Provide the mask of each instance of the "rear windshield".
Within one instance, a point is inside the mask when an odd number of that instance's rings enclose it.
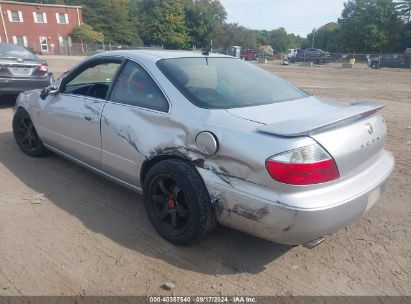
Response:
[[[26,60],[38,60],[38,58],[33,54],[27,50],[25,48],[13,45],[5,44],[0,44],[0,58],[18,59],[18,58]]]
[[[180,58],[159,60],[157,64],[160,69],[171,82],[195,105],[202,108],[215,109],[247,107],[275,103],[304,98],[307,94],[283,80],[264,70],[253,65],[234,58]]]

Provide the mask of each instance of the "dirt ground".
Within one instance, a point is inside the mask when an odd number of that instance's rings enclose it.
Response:
[[[276,64],[260,65],[315,95],[346,101],[369,99],[386,102],[384,112],[389,129],[386,147],[395,154],[397,165],[389,188],[381,201],[364,216],[329,238],[321,245],[311,250],[274,244],[220,226],[208,239],[190,247],[177,247],[166,242],[157,235],[147,220],[141,197],[57,156],[40,159],[29,158],[19,151],[11,134],[12,102],[1,104],[0,112],[0,295],[262,295],[411,295],[411,159],[411,72],[407,70],[371,70],[361,65],[351,70],[332,65],[319,67],[284,66]],[[55,58],[49,60],[50,68],[60,75],[80,58]],[[163,290],[160,285],[172,281],[176,287],[171,291]]]

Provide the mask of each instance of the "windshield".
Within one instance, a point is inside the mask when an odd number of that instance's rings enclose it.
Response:
[[[308,96],[307,94],[281,79],[268,72],[253,65],[234,58],[180,58],[159,60],[157,64],[160,69],[171,82],[194,104],[199,107],[213,109],[232,108],[247,107],[274,103],[300,99]]]
[[[24,48],[18,46],[6,44],[0,44],[0,58],[5,58],[18,59],[18,58],[26,60],[38,60],[38,58],[33,54]]]

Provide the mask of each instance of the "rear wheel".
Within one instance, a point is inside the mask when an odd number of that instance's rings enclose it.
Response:
[[[32,121],[28,113],[23,109],[19,109],[15,114],[13,120],[13,133],[16,141],[21,150],[26,154],[33,157],[42,157],[48,155],[49,151],[45,148],[36,131]]]
[[[194,167],[188,163],[184,161],[176,159],[172,159],[159,162],[150,169],[144,181],[144,201],[149,220],[158,233],[165,239],[173,243],[180,245],[187,245],[208,235],[215,228],[217,221],[214,209],[212,205],[208,192],[201,177]]]

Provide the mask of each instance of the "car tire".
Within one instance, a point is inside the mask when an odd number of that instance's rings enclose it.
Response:
[[[371,66],[372,69],[379,69],[379,67],[377,63],[372,63]]]
[[[179,245],[188,245],[205,237],[213,231],[217,223],[216,214],[206,187],[199,173],[192,165],[185,161],[177,159],[170,159],[161,161],[153,166],[148,172],[143,184],[144,202],[149,220],[155,229],[163,238],[172,243]]]
[[[23,109],[18,109],[13,118],[13,124],[12,122],[13,129],[13,133],[16,141],[20,149],[26,154],[33,157],[43,157],[49,155],[50,153],[44,146],[38,135],[31,119],[28,113]]]

